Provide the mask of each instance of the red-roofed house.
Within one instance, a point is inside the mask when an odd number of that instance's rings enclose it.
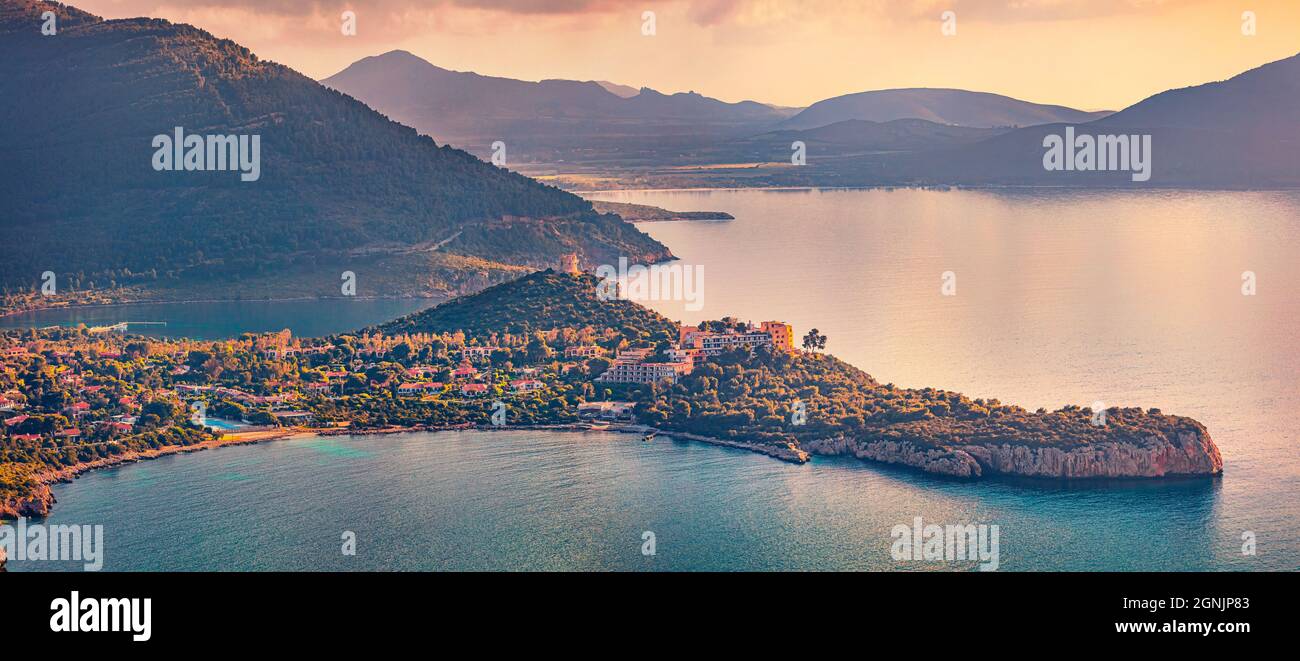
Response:
[[[402,384],[398,386],[399,393],[408,393],[435,390],[439,390],[443,384],[433,382],[413,382]]]
[[[525,379],[521,380],[516,380],[511,382],[511,387],[516,393],[531,392],[543,389],[544,385],[542,382],[534,379]]]
[[[469,383],[461,385],[461,391],[462,395],[471,396],[475,396],[482,395],[487,393],[488,387],[486,384],[478,383]]]

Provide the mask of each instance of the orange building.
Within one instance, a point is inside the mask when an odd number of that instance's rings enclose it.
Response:
[[[761,324],[762,331],[768,334],[772,339],[773,345],[777,348],[789,352],[794,351],[794,343],[793,330],[791,325],[783,322],[775,321],[766,321]]]

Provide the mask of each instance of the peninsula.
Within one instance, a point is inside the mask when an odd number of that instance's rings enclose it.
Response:
[[[325,338],[295,338],[287,331],[216,341],[157,339],[76,329],[12,330],[0,335],[0,517],[45,515],[53,502],[47,484],[102,466],[238,442],[250,442],[297,433],[363,433],[393,430],[538,426],[576,429],[615,426],[748,449],[800,464],[814,455],[847,455],[965,479],[1002,474],[1061,479],[1212,475],[1222,472],[1221,455],[1202,423],[1153,409],[1111,408],[1103,412],[1075,406],[1031,412],[1014,405],[937,389],[906,389],[878,382],[864,371],[819,351],[818,337],[810,332],[797,347],[794,329],[778,320],[752,324],[729,318],[686,327],[628,300],[600,300],[595,276],[547,269],[367,330]],[[208,417],[242,424],[239,433],[216,432]],[[507,420],[492,420],[495,410],[506,410]]]

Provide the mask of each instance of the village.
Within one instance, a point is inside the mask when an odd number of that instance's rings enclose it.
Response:
[[[287,331],[214,342],[121,335],[121,329],[51,329],[9,332],[0,337],[0,439],[6,452],[29,446],[61,451],[93,446],[188,419],[217,433],[295,427],[360,429],[399,424],[462,425],[477,421],[488,406],[470,404],[478,400],[510,399],[521,423],[572,420],[632,421],[635,403],[615,399],[624,386],[678,382],[703,361],[734,348],[794,352],[793,331],[787,323],[768,321],[755,325],[729,319],[695,326],[681,325],[677,341],[634,347],[623,337],[586,330],[560,329],[528,335],[495,334],[486,338],[466,338],[462,333],[360,334],[317,339],[295,338]]]

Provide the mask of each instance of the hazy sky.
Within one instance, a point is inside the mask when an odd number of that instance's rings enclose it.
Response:
[[[1118,109],[1159,91],[1217,80],[1300,51],[1300,0],[559,0],[70,0],[73,5],[110,19],[146,15],[193,24],[316,78],[329,76],[362,57],[401,48],[446,68],[532,80],[555,78],[610,81],[672,92],[692,90],[729,101],[748,99],[797,107],[844,93],[895,87],[950,87],[995,92],[1036,102],[1055,103],[1086,109]],[[340,15],[345,9],[356,12],[357,36],[342,36]],[[956,35],[943,36],[941,17],[946,10],[956,14]],[[1243,36],[1244,11],[1255,13],[1256,35]],[[654,11],[654,36],[643,36],[643,13]]]

